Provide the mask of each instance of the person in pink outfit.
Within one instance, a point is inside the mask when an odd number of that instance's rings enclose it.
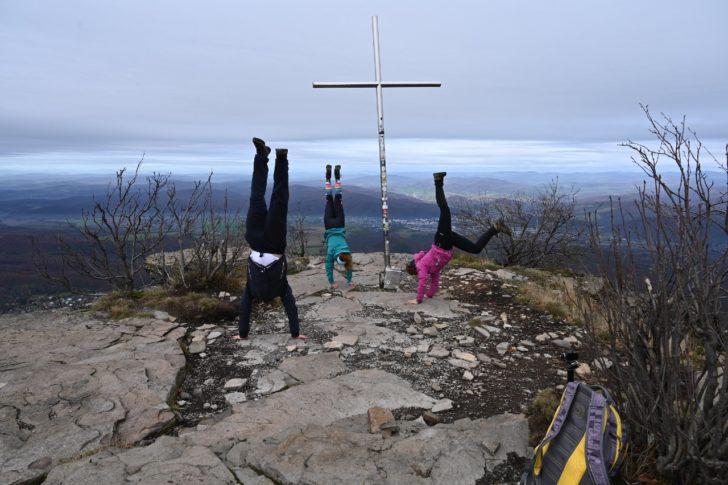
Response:
[[[418,286],[416,299],[407,301],[411,304],[420,304],[425,297],[431,298],[437,293],[439,286],[440,273],[452,257],[455,247],[467,252],[477,254],[481,252],[493,236],[499,233],[511,235],[511,231],[502,220],[498,221],[474,242],[453,231],[451,225],[451,215],[444,192],[444,178],[447,172],[438,172],[433,174],[435,187],[436,199],[440,212],[437,230],[432,247],[427,251],[419,251],[406,266],[406,270],[409,274],[418,276]]]

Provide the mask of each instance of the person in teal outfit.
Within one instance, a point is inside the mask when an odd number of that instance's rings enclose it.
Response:
[[[340,165],[336,165],[334,169],[335,182],[334,191],[336,195],[332,195],[331,176],[331,165],[326,165],[326,181],[325,185],[326,197],[326,205],[324,215],[325,232],[324,237],[327,244],[327,253],[325,266],[327,278],[332,289],[338,288],[338,284],[334,280],[334,263],[345,267],[346,273],[346,280],[350,287],[355,286],[352,282],[353,270],[353,262],[351,252],[346,239],[345,216],[342,201],[342,185],[340,179]]]

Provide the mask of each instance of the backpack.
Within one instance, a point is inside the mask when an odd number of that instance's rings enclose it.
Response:
[[[556,484],[607,485],[617,476],[627,448],[627,431],[614,402],[605,388],[595,385],[590,386],[582,382],[568,382],[545,437],[535,449],[533,459],[521,479],[520,485]]]

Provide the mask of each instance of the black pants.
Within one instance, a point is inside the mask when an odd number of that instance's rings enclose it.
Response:
[[[489,241],[498,231],[493,227],[490,228],[474,243],[468,239],[452,230],[451,219],[451,214],[444,192],[443,183],[436,183],[436,201],[440,210],[440,215],[436,234],[434,240],[435,245],[445,250],[449,250],[455,247],[467,252],[477,254],[483,250]]]
[[[253,251],[277,254],[284,254],[287,243],[287,219],[289,195],[288,180],[288,159],[276,159],[273,179],[274,183],[271,195],[270,205],[266,207],[265,196],[268,172],[267,157],[257,154],[254,159],[254,169],[251,183],[250,202],[246,222],[246,240]]]
[[[324,221],[325,229],[337,228],[341,228],[345,227],[345,216],[342,201],[342,196],[340,193],[335,195],[335,197],[330,194],[325,195],[327,200],[324,215]]]

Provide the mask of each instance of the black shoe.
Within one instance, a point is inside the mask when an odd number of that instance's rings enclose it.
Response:
[[[334,168],[334,176],[337,181],[341,179],[340,172],[341,167],[340,165],[336,165]]]
[[[504,221],[503,219],[498,219],[494,225],[494,227],[499,233],[503,233],[509,236],[512,236],[512,231]]]
[[[436,172],[438,173],[433,173],[433,176],[435,183],[440,183],[444,182],[444,177],[445,177],[447,173],[445,172]]]
[[[325,177],[326,181],[330,181],[331,179],[331,170],[332,168],[330,164],[327,164],[326,167]]]
[[[280,159],[285,160],[287,159],[288,149],[284,148],[277,148],[276,151],[276,159]]]
[[[252,140],[254,145],[256,149],[256,153],[260,155],[268,156],[271,151],[270,147],[266,147],[264,140],[254,137]]]

